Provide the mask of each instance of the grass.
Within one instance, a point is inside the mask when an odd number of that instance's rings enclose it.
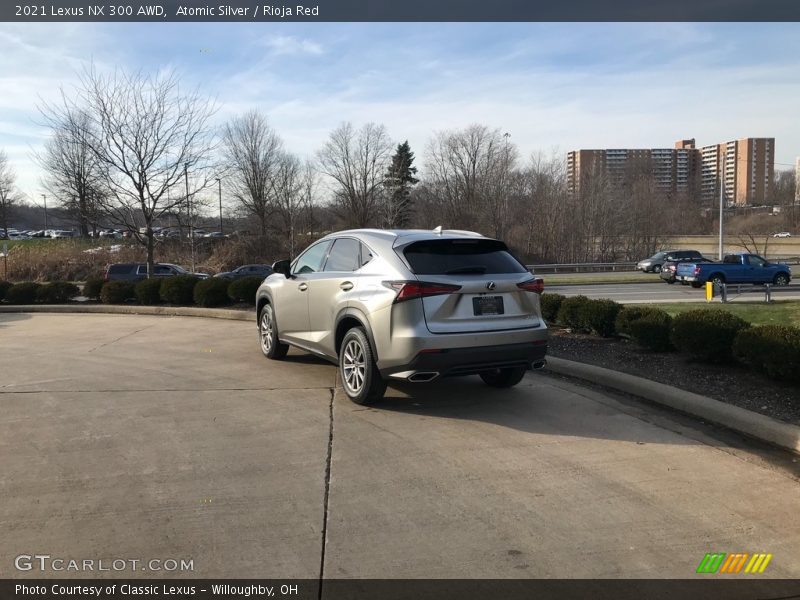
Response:
[[[755,325],[763,325],[767,324],[800,326],[800,301],[784,300],[777,300],[769,304],[752,302],[740,302],[724,304],[718,303],[701,304],[693,303],[656,303],[646,305],[662,309],[674,316],[680,313],[701,308],[709,308],[717,310],[726,310]]]
[[[544,279],[546,285],[571,285],[594,284],[656,283],[661,281],[658,275],[654,274],[634,272],[623,272],[615,273],[591,273],[577,274],[573,273],[543,274],[536,274]]]

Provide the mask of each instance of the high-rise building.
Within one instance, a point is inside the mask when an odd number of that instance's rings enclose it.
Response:
[[[796,172],[795,181],[796,185],[795,200],[796,203],[800,203],[800,156],[796,160]]]
[[[569,152],[567,158],[568,190],[577,194],[593,174],[606,176],[609,185],[618,186],[629,176],[635,177],[643,172],[652,176],[656,189],[661,192],[698,194],[703,204],[710,204],[719,198],[721,182],[726,203],[741,205],[762,205],[771,201],[774,172],[774,138],[745,138],[697,148],[694,139],[677,140],[674,148],[582,150]]]

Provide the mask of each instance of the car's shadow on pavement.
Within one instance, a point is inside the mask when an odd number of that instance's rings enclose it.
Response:
[[[30,319],[32,315],[28,313],[0,313],[0,327],[5,327],[11,322]]]
[[[508,389],[495,389],[487,386],[476,376],[448,379],[421,385],[394,383],[388,388],[386,397],[371,409],[434,418],[484,422],[531,434],[552,435],[575,438],[593,438],[634,442],[638,444],[699,444],[699,440],[681,434],[679,425],[662,416],[660,420],[643,406],[621,404],[602,392],[563,382],[547,376],[529,375],[518,386]],[[659,427],[659,420],[669,424]]]

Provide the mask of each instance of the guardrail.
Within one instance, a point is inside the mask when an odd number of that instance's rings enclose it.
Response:
[[[526,265],[526,268],[532,270],[536,273],[558,273],[560,269],[563,272],[583,272],[634,271],[637,263],[633,262],[613,262],[609,263],[570,263],[546,264]]]

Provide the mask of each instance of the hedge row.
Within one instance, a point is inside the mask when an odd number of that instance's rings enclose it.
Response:
[[[223,278],[210,278],[202,280],[187,275],[165,278],[146,279],[138,282],[118,281],[105,282],[101,279],[89,279],[84,285],[82,294],[92,300],[98,300],[107,304],[121,304],[135,302],[144,305],[154,305],[162,303],[177,305],[196,305],[204,307],[213,307],[229,305],[233,302],[246,302],[254,305],[257,290],[263,279],[259,277],[249,277],[231,281]],[[77,285],[67,282],[54,282],[47,284],[28,282],[13,284],[0,280],[0,301],[4,300],[11,304],[32,304],[36,303],[55,304],[68,302],[81,293]]]
[[[673,318],[663,310],[645,306],[631,305],[623,306],[609,300],[593,300],[584,296],[566,297],[555,294],[541,294],[541,306],[544,319],[579,332],[592,332],[605,337],[620,335],[632,338],[637,344],[652,351],[663,352],[675,349],[701,361],[719,363],[738,361],[777,379],[800,381],[800,328],[774,325],[752,326],[746,321],[724,310],[702,309],[687,311]]]

